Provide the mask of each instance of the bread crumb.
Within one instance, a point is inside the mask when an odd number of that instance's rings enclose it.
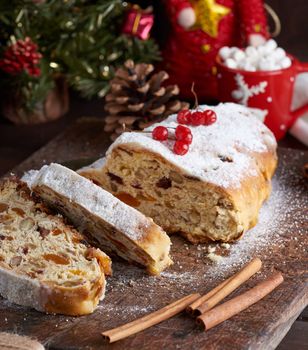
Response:
[[[216,250],[216,246],[209,246],[207,250],[209,254],[210,253],[214,253]]]
[[[221,243],[221,247],[227,249],[231,248],[230,247],[230,244],[228,243]]]
[[[219,255],[213,253],[209,253],[208,255],[207,253],[207,257],[212,261],[216,263],[218,263],[222,261],[223,259],[223,257]]]

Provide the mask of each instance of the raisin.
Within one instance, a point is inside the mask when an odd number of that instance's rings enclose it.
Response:
[[[56,236],[61,234],[63,232],[59,229],[57,228],[53,230],[52,231],[52,235]]]
[[[8,205],[4,203],[0,203],[0,212],[3,212],[7,210],[8,209]]]
[[[90,246],[88,242],[85,240],[83,239],[79,241],[79,243],[85,245],[87,247],[89,247]]]
[[[24,255],[27,255],[29,251],[29,248],[27,247],[23,247],[22,251]]]
[[[160,188],[167,189],[171,187],[172,186],[172,182],[169,178],[165,177],[162,177],[156,184],[156,186]]]
[[[11,211],[14,211],[18,215],[22,217],[24,217],[25,213],[24,210],[20,209],[22,208],[15,207],[11,209],[13,210]]]
[[[232,158],[228,156],[218,155],[218,158],[223,162],[233,162],[233,159]]]
[[[50,232],[51,231],[47,229],[42,227],[38,227],[38,229],[39,233],[43,240]]]
[[[98,186],[102,186],[101,185],[97,180],[93,179],[90,180],[96,185]]]
[[[136,182],[132,182],[131,184],[131,188],[132,187],[136,189],[142,189],[142,187],[140,183]]]
[[[112,173],[108,172],[107,171],[107,175],[111,178],[110,179],[113,181],[121,185],[123,185],[123,181],[122,178]]]
[[[197,181],[202,181],[200,179],[194,176],[187,175],[183,175],[186,176],[184,177],[190,180]]]
[[[68,265],[69,263],[69,259],[65,257],[55,254],[44,254],[43,257],[45,260],[54,262],[54,263],[62,265]]]
[[[117,193],[116,197],[123,202],[128,205],[134,207],[138,207],[140,205],[140,201],[134,197],[127,193],[123,192],[122,192],[118,194]]]

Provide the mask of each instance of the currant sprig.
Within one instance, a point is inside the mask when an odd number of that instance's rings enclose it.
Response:
[[[177,120],[179,124],[175,129],[175,142],[173,148],[174,153],[178,155],[184,155],[188,152],[190,143],[191,145],[193,138],[192,132],[189,127],[185,126],[186,125],[198,126],[203,125],[207,126],[212,124],[216,122],[217,118],[216,113],[212,110],[199,111],[191,112],[186,109],[178,112],[177,116]],[[167,127],[163,126],[156,126],[152,131],[152,135],[153,139],[160,141],[166,141],[169,137],[169,131]]]
[[[209,109],[204,111],[196,111],[192,112],[186,109],[180,111],[177,116],[177,120],[179,124],[190,125],[196,126],[205,125],[207,126],[212,124],[216,122],[217,118],[215,111]]]

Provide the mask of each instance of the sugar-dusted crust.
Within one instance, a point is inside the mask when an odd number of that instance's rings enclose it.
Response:
[[[107,251],[113,252],[127,260],[145,266],[150,274],[158,274],[172,263],[169,254],[171,241],[165,232],[150,219],[119,200],[109,193],[73,171],[58,164],[51,164],[36,172],[31,172],[22,178],[26,183],[50,205],[63,212],[80,229],[96,239],[100,247]]]
[[[144,133],[131,132],[122,134],[111,146],[107,152],[103,166],[88,167],[80,170],[80,174],[92,180],[123,200],[127,199],[128,203],[152,218],[168,232],[179,232],[192,242],[196,243],[211,240],[231,241],[240,238],[243,233],[256,224],[260,207],[270,194],[270,180],[277,165],[276,141],[269,129],[256,118],[253,111],[243,106],[227,103],[214,107],[202,106],[201,109],[211,108],[217,112],[217,122],[210,126],[190,127],[193,135],[193,141],[187,154],[183,156],[175,155],[172,149],[173,141],[159,142],[153,139],[150,132],[156,125],[165,125],[170,131],[178,125],[175,114],[163,122],[146,129]]]
[[[33,307],[38,311],[76,316],[90,313],[94,311],[99,301],[105,296],[105,274],[111,274],[110,258],[99,250],[88,246],[81,235],[73,228],[65,224],[61,216],[50,214],[48,209],[36,197],[32,196],[25,185],[12,180],[7,180],[0,185],[0,295],[12,302],[21,305]],[[75,277],[74,273],[80,273],[82,277]]]

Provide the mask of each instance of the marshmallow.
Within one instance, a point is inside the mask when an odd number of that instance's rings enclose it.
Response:
[[[263,71],[278,70],[282,68],[287,68],[291,66],[292,62],[290,58],[286,54],[285,50],[277,46],[277,43],[272,38],[265,43],[257,47],[249,46],[244,50],[240,49],[236,47],[224,47],[220,49],[219,54],[222,60],[227,67],[235,69],[239,69],[249,71]]]
[[[225,62],[226,66],[233,69],[237,68],[237,64],[235,60],[231,58],[228,58]]]
[[[245,58],[245,53],[241,50],[237,50],[235,53],[234,51],[233,58],[236,62],[238,62],[243,59]]]
[[[258,54],[258,52],[256,48],[252,46],[248,46],[245,50],[246,55],[249,57],[256,57]]]
[[[273,70],[274,66],[274,62],[271,60],[264,58],[262,58],[259,63],[259,70],[264,71],[266,71]]]
[[[290,58],[289,57],[285,57],[280,63],[280,67],[283,68],[287,68],[291,66],[292,62]]]
[[[286,53],[284,49],[279,47],[274,51],[274,53],[273,54],[275,58],[277,61],[283,59],[285,56],[286,58]]]
[[[231,53],[231,49],[229,47],[226,46],[222,47],[219,51],[219,55],[223,61],[224,60],[225,60],[230,57]]]
[[[244,67],[245,72],[246,71],[250,71],[253,72],[257,70],[255,66],[254,66],[248,62],[247,62]]]
[[[277,47],[277,44],[275,40],[271,39],[269,40],[263,45],[265,49],[265,52],[269,53],[274,51]]]

